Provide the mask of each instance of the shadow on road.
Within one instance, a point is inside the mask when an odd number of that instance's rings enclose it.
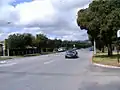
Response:
[[[78,89],[79,90],[120,90],[120,82],[111,82],[107,84],[100,84],[96,82],[83,82],[81,86],[83,86]]]
[[[26,72],[18,72],[4,71],[0,71],[0,74],[7,74],[20,75],[34,75],[47,76],[65,76],[78,77],[82,75],[83,74],[78,74],[64,73],[50,73],[42,72],[38,73]]]

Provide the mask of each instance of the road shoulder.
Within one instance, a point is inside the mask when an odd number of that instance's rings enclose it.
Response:
[[[107,68],[113,68],[120,69],[120,63],[118,63],[116,58],[110,57],[104,57],[92,56],[91,60],[91,64],[95,66]]]

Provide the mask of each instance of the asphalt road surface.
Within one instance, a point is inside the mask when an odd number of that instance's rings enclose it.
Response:
[[[0,64],[0,90],[120,90],[120,70],[118,69],[109,69],[97,67],[91,65],[90,61],[92,54],[92,52],[91,52],[86,49],[87,50],[80,50],[78,51],[79,55],[79,58],[75,59],[65,59],[64,56],[64,52],[62,53],[53,54],[40,56],[33,57],[29,57],[16,59],[11,60],[6,63]]]

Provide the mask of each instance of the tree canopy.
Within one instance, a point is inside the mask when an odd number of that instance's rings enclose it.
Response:
[[[21,48],[19,49],[24,48],[28,46],[31,46],[32,45],[32,41],[34,37],[30,34],[26,33],[24,34],[16,34],[10,35],[6,41],[8,42],[7,48],[8,47],[11,49],[15,48],[13,49],[17,48]]]
[[[78,11],[78,16],[77,20],[78,26],[82,29],[86,29],[88,34],[89,34],[90,39],[92,42],[95,38],[96,41],[99,41],[99,45],[101,40],[108,48],[108,55],[112,55],[112,48],[111,43],[112,45],[113,41],[116,41],[117,30],[119,30],[120,28],[120,1],[118,0],[95,0],[93,1],[91,2],[93,3],[90,3],[88,8],[87,9],[83,9]]]
[[[68,49],[73,47],[74,43],[76,46],[76,48],[82,48],[89,47],[92,45],[87,42],[83,43],[79,41],[66,41],[68,40],[63,41],[60,39],[53,39],[53,40],[48,38],[46,35],[42,34],[37,34],[36,36],[32,36],[34,35],[27,33],[23,33],[25,34],[13,34],[8,37],[9,38],[5,40],[5,42],[6,48],[13,49],[26,49],[28,47],[36,47],[37,49],[46,48],[54,48],[52,49],[57,48],[64,47],[68,48]]]

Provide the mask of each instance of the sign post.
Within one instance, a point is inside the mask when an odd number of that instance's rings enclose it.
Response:
[[[120,30],[118,30],[117,33],[117,58],[119,64],[119,42],[120,34]]]

